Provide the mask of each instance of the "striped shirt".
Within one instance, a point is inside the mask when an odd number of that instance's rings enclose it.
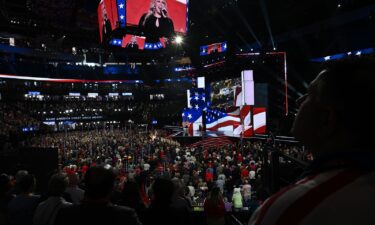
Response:
[[[248,224],[251,225],[284,225],[282,224],[291,225],[326,225],[338,224],[342,225],[351,224],[359,224],[363,225],[370,224],[375,224],[375,211],[373,210],[375,197],[375,172],[367,172],[351,168],[344,169],[336,169],[309,176],[283,189],[265,201],[252,216]]]

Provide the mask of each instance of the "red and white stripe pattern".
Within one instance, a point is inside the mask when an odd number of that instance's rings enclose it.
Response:
[[[231,107],[226,110],[228,112],[223,112],[219,110],[212,109],[208,109],[207,112],[206,129],[210,131],[228,131],[233,132],[234,128],[235,127],[239,126],[241,122],[240,119],[240,112],[239,108],[235,107]]]
[[[191,123],[192,122],[183,122],[183,126],[184,128],[187,124],[188,129],[187,131],[189,135],[193,135],[194,131],[199,131],[202,127],[203,129],[202,116],[200,116],[197,120]]]
[[[253,127],[251,117],[251,107],[249,106],[245,106],[241,107],[241,117],[242,123],[244,127],[243,137],[249,137],[253,136]]]
[[[372,209],[374,204],[375,194],[374,182],[375,178],[375,172],[367,173],[353,169],[341,169],[322,173],[308,177],[290,186],[285,188],[269,198],[257,210],[253,215],[248,224],[251,225],[274,225],[279,224],[296,225],[335,224],[374,224],[375,218],[375,214]]]
[[[96,80],[78,79],[74,79],[52,78],[42,77],[26,76],[16,75],[4,74],[0,74],[0,78],[11,79],[25,80],[34,81],[53,82],[60,83],[119,83],[123,82],[127,83],[132,82],[138,83],[138,81],[130,80]]]
[[[242,106],[240,109],[240,111],[241,125],[240,125],[236,127],[235,128],[233,132],[234,135],[243,135],[243,137],[249,137],[253,136],[254,132],[253,131],[251,116],[251,106]]]
[[[239,107],[243,105],[242,89],[242,87],[241,86],[238,86],[234,87],[234,106]]]
[[[201,146],[205,149],[212,148],[219,148],[222,146],[230,144],[233,144],[233,142],[230,138],[223,136],[219,137],[217,137],[207,138],[192,144],[187,147],[196,147]]]
[[[253,109],[253,117],[254,133],[257,134],[265,134],[266,132],[266,108],[256,107],[254,108]]]

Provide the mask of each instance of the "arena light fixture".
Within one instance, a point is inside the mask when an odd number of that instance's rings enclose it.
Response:
[[[175,40],[176,44],[182,44],[183,40],[184,39],[180,36],[176,36]]]

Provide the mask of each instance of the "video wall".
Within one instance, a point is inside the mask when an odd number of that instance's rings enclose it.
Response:
[[[157,3],[158,1],[162,2],[162,11],[165,11],[165,15],[171,19],[173,23],[174,27],[174,31],[180,33],[187,33],[187,8],[188,0],[127,0],[126,5],[127,17],[127,24],[132,25],[138,25],[143,15],[148,12],[152,10],[152,7],[157,7]]]
[[[212,105],[213,107],[222,108],[226,108],[230,107],[234,105],[233,103],[235,87],[240,87],[241,85],[241,80],[240,78],[236,78],[234,79],[229,79],[213,82],[211,82],[211,95]]]
[[[233,79],[229,79],[211,82],[211,95],[212,107],[221,108],[227,108],[235,105],[234,103],[236,98],[235,93],[237,88],[241,89],[241,78],[235,78]],[[268,108],[268,85],[265,83],[255,83],[255,87],[254,91],[255,99],[255,106]]]
[[[166,44],[164,38],[160,38],[158,42],[154,43],[146,43],[146,37],[142,36],[132,35],[128,35],[124,36],[120,39],[116,38],[112,38],[109,42],[109,44],[113,46],[117,46],[128,49],[133,50],[142,50],[146,49],[151,50],[156,50],[161,49],[166,47]]]
[[[209,45],[205,45],[200,47],[200,56],[206,56],[215,53],[222,53],[227,51],[227,42],[220,42],[218,43],[214,43]]]
[[[185,34],[187,31],[188,18],[187,11],[188,0],[101,0],[97,9],[100,38],[101,42],[108,42],[109,44],[123,47],[130,43],[139,45],[139,49],[153,49],[165,47],[165,43],[161,41],[163,37],[170,38],[177,33]],[[133,27],[135,26],[139,28],[135,38],[130,35],[125,35],[127,29],[124,29],[124,33],[116,32],[117,37],[113,33],[113,31],[119,28],[124,28]],[[115,43],[110,41],[116,39]],[[117,35],[121,33],[121,37]]]

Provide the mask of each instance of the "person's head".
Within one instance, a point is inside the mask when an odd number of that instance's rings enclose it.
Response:
[[[17,183],[19,183],[22,178],[27,175],[28,175],[28,171],[26,170],[20,170],[18,171],[17,172],[15,176],[16,182]]]
[[[153,14],[157,14],[161,16],[162,15],[167,13],[167,5],[166,0],[151,0],[150,7],[150,12],[151,10]],[[165,14],[164,16],[166,16]]]
[[[130,201],[131,200],[136,200],[141,201],[140,188],[138,184],[134,181],[132,180],[130,180],[126,182],[125,181],[122,192],[122,197],[126,200]]]
[[[180,196],[184,196],[185,186],[183,182],[179,179],[178,178],[174,178],[171,180],[174,186],[174,196],[176,197]]]
[[[136,36],[134,35],[132,35],[131,40],[130,42],[134,44],[138,43],[137,42]]]
[[[69,186],[78,186],[79,182],[79,177],[77,173],[70,173],[68,174]]]
[[[27,194],[33,192],[35,188],[36,182],[34,175],[28,174],[26,174],[19,179],[18,186],[21,193],[25,193]]]
[[[213,187],[210,192],[209,194],[209,198],[210,202],[214,205],[218,205],[221,200],[223,200],[222,194],[220,188],[218,187]]]
[[[154,198],[154,202],[157,204],[164,205],[168,205],[171,203],[173,194],[174,194],[174,185],[172,181],[167,179],[161,178],[157,178],[159,179],[156,179],[152,187],[153,191]]]
[[[110,168],[106,168],[99,166],[94,166],[96,167],[92,167],[86,172],[85,176],[84,181],[86,188],[85,192],[86,196],[88,199],[97,200],[108,198],[109,200],[110,195],[112,192],[114,187],[116,175],[112,169]]]
[[[102,2],[101,7],[102,13],[104,15],[102,16],[107,15],[106,7],[104,2]]]
[[[0,196],[1,196],[9,191],[11,187],[11,181],[8,175],[6,174],[1,174],[0,177]]]
[[[370,105],[375,96],[375,60],[367,58],[360,59],[349,59],[331,62],[325,65],[319,74],[311,83],[306,94],[298,99],[297,103],[299,110],[293,125],[292,132],[296,138],[300,140],[315,156],[320,156],[326,154],[335,153],[339,151],[351,150],[353,148],[370,149],[372,144],[371,134],[364,131],[375,126],[374,109]]]
[[[62,196],[69,183],[68,178],[66,175],[67,174],[60,173],[56,173],[58,174],[54,174],[50,179],[48,185],[48,193],[50,196],[54,196],[58,197]]]
[[[241,194],[241,189],[239,187],[235,187],[233,190],[233,194]]]

